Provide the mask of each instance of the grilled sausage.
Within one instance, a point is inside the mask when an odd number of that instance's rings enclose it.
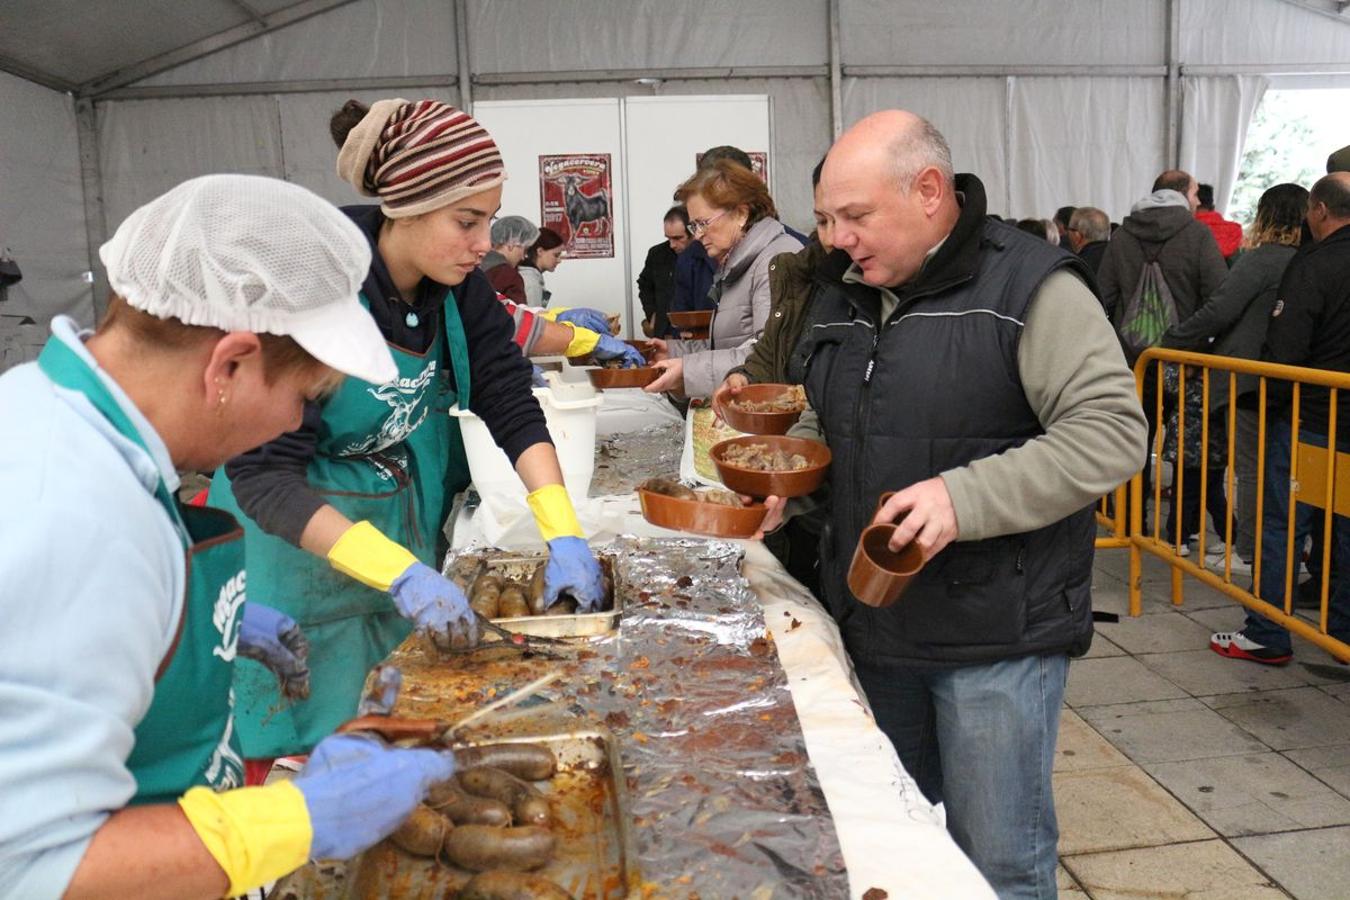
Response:
[[[401,849],[416,856],[429,857],[435,856],[453,827],[445,816],[424,805],[419,805],[408,818],[390,836],[390,840]]]
[[[444,856],[452,863],[467,870],[481,872],[493,869],[509,869],[521,871],[536,869],[546,864],[552,857],[556,841],[555,836],[548,829],[534,826],[503,828],[480,825],[467,825],[450,830],[443,845]]]
[[[530,743],[497,743],[459,749],[454,752],[459,769],[470,769],[475,767],[486,766],[502,770],[526,781],[541,781],[551,778],[557,770],[556,759],[552,751],[543,745]]]
[[[525,589],[513,582],[509,582],[502,588],[498,603],[498,617],[505,618],[525,617],[530,615],[530,610],[525,595]]]
[[[522,825],[547,825],[551,820],[551,811],[548,801],[536,788],[506,771],[488,766],[480,766],[462,771],[458,777],[462,788],[469,793],[500,801],[510,807],[515,823]]]
[[[502,827],[510,825],[512,821],[510,810],[507,805],[499,801],[468,794],[460,786],[455,777],[431,786],[425,801],[426,805],[447,817],[456,825],[478,824]]]

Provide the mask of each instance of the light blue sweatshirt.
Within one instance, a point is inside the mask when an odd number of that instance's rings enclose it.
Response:
[[[148,453],[119,435],[82,395],[56,386],[33,362],[0,375],[0,897],[30,900],[62,896],[95,831],[133,796],[137,785],[125,764],[133,745],[133,730],[152,703],[154,673],[169,649],[182,611],[185,569],[183,549],[176,527],[153,495],[159,477],[174,491],[179,484],[165,445],[148,422],[104,372],[99,373],[152,452]],[[52,332],[96,368],[72,319],[54,319]]]

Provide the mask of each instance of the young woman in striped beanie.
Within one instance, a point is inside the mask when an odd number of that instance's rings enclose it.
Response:
[[[570,595],[582,610],[597,609],[602,599],[602,575],[576,517],[541,410],[531,393],[531,366],[513,342],[514,326],[477,264],[490,247],[489,226],[500,205],[506,172],[496,143],[471,115],[439,101],[379,101],[368,109],[352,100],[332,118],[333,136],[340,141],[337,174],[380,204],[344,208],[371,242],[373,259],[361,293],[399,368],[399,377],[378,387],[350,379],[328,399],[307,405],[301,429],[232,460],[215,475],[211,503],[234,512],[245,527],[249,594],[283,610],[301,624],[310,641],[311,697],[303,702],[284,703],[275,680],[263,667],[244,662],[235,669],[238,726],[246,757],[259,760],[306,752],[355,712],[367,672],[416,628],[443,648],[471,645],[479,639],[478,621],[460,588],[437,572],[450,498],[469,483],[469,471],[456,420],[445,413],[456,402],[482,418],[529,490],[528,502],[551,555],[545,572],[548,602]]]

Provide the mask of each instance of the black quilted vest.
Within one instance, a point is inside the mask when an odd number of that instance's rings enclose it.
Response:
[[[848,260],[838,257],[815,294],[813,315],[799,346],[808,394],[832,450],[829,517],[821,542],[821,588],[853,658],[876,665],[945,666],[985,663],[1030,654],[1086,652],[1092,636],[1090,592],[1095,524],[1091,507],[1033,532],[951,544],[927,564],[896,605],[884,610],[867,607],[849,594],[845,575],[860,534],[874,513],[878,496],[1017,446],[1044,433],[1026,399],[1017,367],[1018,344],[1029,303],[1047,275],[1069,267],[1091,285],[1096,284],[1079,259],[1026,233],[985,218],[983,188],[974,176],[960,175],[956,185],[966,198],[957,227],[913,288],[900,294],[900,305],[878,330],[880,307],[876,290],[838,280]]]

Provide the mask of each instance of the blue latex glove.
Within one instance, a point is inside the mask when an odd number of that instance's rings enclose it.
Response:
[[[585,540],[579,537],[565,536],[556,538],[547,544],[550,555],[545,568],[544,604],[547,609],[558,601],[564,592],[578,603],[578,612],[593,612],[601,609],[604,594],[602,570]]]
[[[350,858],[394,831],[422,801],[431,785],[452,778],[457,768],[452,753],[425,749],[396,749],[373,737],[355,733],[329,736],[314,748],[305,767],[292,781],[304,796],[312,827],[311,859]]]
[[[532,365],[532,386],[537,387],[548,387],[548,383],[546,379],[543,369],[536,365]]]
[[[619,339],[602,332],[592,354],[596,359],[603,360],[618,358],[622,359],[624,368],[646,366],[647,362],[640,352],[630,345]]]
[[[556,322],[567,323],[596,332],[602,335],[610,335],[610,326],[607,316],[598,310],[581,307],[566,310],[556,316]]]
[[[418,630],[428,635],[440,650],[463,649],[477,645],[480,638],[478,619],[462,590],[454,583],[423,563],[413,564],[391,584],[390,593],[399,612],[416,623]]]
[[[382,665],[376,667],[357,709],[357,716],[380,715],[387,716],[391,714],[401,688],[402,674],[400,669],[392,665]]]
[[[250,601],[245,603],[237,644],[237,655],[260,662],[279,678],[282,695],[291,700],[304,700],[310,696],[309,670],[307,662],[309,643],[299,626],[292,618],[270,607]]]

